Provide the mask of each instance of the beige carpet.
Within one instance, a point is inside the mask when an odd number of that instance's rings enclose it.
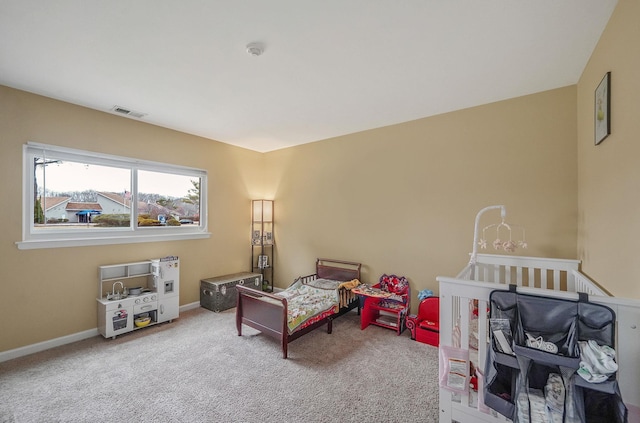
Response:
[[[323,327],[291,343],[288,360],[282,359],[280,347],[276,341],[245,326],[242,337],[238,337],[235,327],[235,308],[218,314],[200,308],[183,313],[176,321],[139,330],[113,340],[97,337],[5,362],[0,364],[0,422],[298,422],[434,422],[438,421],[437,348],[412,341],[407,331],[400,336],[387,329],[372,326],[361,332],[357,314],[353,312],[335,320],[332,335]]]

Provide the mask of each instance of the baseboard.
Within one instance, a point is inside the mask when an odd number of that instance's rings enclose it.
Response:
[[[6,351],[0,353],[0,362],[7,361],[16,358],[39,352],[56,347],[90,338],[99,335],[97,328],[96,328],[41,342]]]
[[[39,352],[49,349],[90,338],[99,335],[98,328],[88,330],[45,341],[6,351],[0,352],[0,363],[13,359]],[[200,302],[195,302],[180,306],[180,312],[184,312],[190,310],[200,307]]]
[[[180,312],[183,312],[201,307],[200,302],[195,302],[181,306],[180,307]]]

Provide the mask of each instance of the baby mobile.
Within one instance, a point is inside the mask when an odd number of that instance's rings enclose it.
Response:
[[[506,208],[502,205],[489,206],[479,211],[476,217],[474,231],[474,241],[473,250],[470,263],[474,264],[477,253],[477,248],[483,249],[487,249],[488,244],[487,235],[491,235],[495,229],[496,238],[491,244],[495,250],[503,250],[510,253],[515,251],[518,248],[526,249],[528,245],[526,241],[524,227],[517,225],[510,224],[505,221],[506,215]],[[482,237],[479,239],[479,224],[480,218],[483,213],[493,209],[501,209],[501,222],[492,224],[487,226],[482,229]],[[514,241],[513,236],[515,231],[521,231],[521,239]]]
[[[487,249],[487,242],[485,234],[489,230],[495,228],[496,232],[496,239],[491,243],[495,250],[503,250],[507,252],[514,252],[518,248],[526,249],[528,246],[525,236],[525,231],[523,227],[506,223],[503,219],[500,223],[496,224],[494,223],[483,228],[482,233],[482,238],[477,242],[481,249]],[[522,239],[513,242],[512,236],[513,228],[519,228],[522,232]],[[502,231],[502,235],[508,235],[508,238],[501,238],[501,229]]]

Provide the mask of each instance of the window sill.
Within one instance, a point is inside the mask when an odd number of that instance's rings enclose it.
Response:
[[[16,242],[18,249],[23,250],[53,248],[91,246],[104,245],[125,244],[172,241],[203,239],[210,238],[211,232],[199,232],[197,233],[161,234],[157,234],[129,236],[105,237],[78,238],[70,239],[58,239],[32,240]]]

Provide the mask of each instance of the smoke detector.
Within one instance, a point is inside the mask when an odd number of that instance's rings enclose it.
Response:
[[[246,50],[249,55],[256,57],[261,55],[264,51],[264,47],[261,43],[251,42],[253,43],[249,43],[246,47]]]

